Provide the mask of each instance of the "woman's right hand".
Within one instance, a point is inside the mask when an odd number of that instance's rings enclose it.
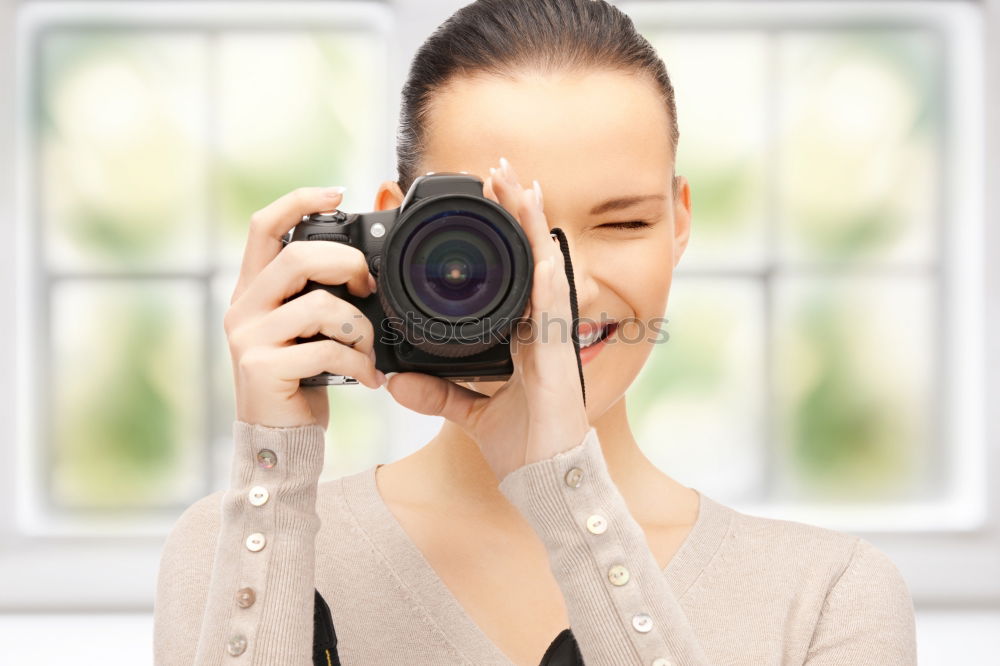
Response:
[[[326,428],[329,416],[326,386],[299,387],[299,379],[325,372],[353,377],[370,388],[378,388],[385,383],[385,376],[375,368],[373,324],[357,307],[323,289],[315,289],[284,304],[284,300],[302,291],[307,280],[328,284],[344,284],[351,295],[366,298],[376,290],[363,253],[355,247],[335,242],[293,242],[282,249],[282,237],[307,214],[335,210],[342,200],[342,188],[303,187],[288,193],[252,215],[239,278],[223,321],[233,366],[238,421],[273,427],[291,427],[316,424]],[[295,337],[310,337],[319,333],[334,339],[296,344]]]

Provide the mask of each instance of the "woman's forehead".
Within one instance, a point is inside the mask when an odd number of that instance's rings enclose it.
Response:
[[[547,171],[555,165],[571,165],[593,171],[619,170],[670,173],[673,167],[666,106],[656,87],[646,78],[615,71],[588,70],[583,72],[523,73],[511,79],[492,76],[460,77],[435,93],[428,118],[424,162],[435,170],[463,170],[482,175],[501,153],[512,160],[520,157],[515,169],[529,161],[536,170]]]

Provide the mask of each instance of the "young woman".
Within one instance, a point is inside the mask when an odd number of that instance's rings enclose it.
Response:
[[[359,249],[339,243],[293,243],[281,251],[281,237],[305,215],[340,207],[341,191],[302,187],[253,215],[242,268],[225,323],[234,366],[237,400],[231,486],[194,503],[181,517],[164,548],[155,608],[155,663],[166,665],[323,663],[534,666],[564,653],[572,664],[653,666],[726,664],[893,665],[916,664],[913,607],[906,584],[891,561],[864,539],[815,526],[743,514],[675,481],[645,458],[630,429],[624,396],[651,351],[655,336],[635,331],[665,314],[673,270],[690,240],[690,185],[673,171],[679,135],[672,87],[663,63],[622,12],[601,0],[479,0],[453,14],[419,49],[404,89],[397,180],[382,183],[374,203],[376,210],[397,208],[415,178],[428,172],[468,172],[484,180],[484,194],[515,216],[530,240],[535,263],[526,323],[572,319],[563,254],[548,230],[559,226],[567,235],[581,322],[581,356],[587,396],[583,401],[573,340],[567,335],[517,335],[510,344],[516,371],[507,382],[459,383],[420,373],[380,374],[371,355],[375,330],[355,307],[321,289],[283,304],[309,280],[344,285],[357,298],[378,288]],[[402,408],[446,417],[440,432],[413,455],[320,485],[327,413],[325,389],[299,387],[299,379],[325,371],[354,377],[370,389],[385,387]],[[315,592],[328,604],[337,644],[314,630]],[[332,340],[292,344],[319,331]]]

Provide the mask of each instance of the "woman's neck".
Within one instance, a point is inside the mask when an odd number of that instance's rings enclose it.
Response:
[[[489,516],[490,521],[521,523],[521,519],[516,510],[499,491],[496,478],[473,440],[456,424],[446,420],[437,435],[421,449],[391,465],[397,468],[387,474],[387,465],[378,474],[384,479],[391,474],[393,499],[410,502],[444,511],[453,511],[466,516]],[[637,521],[644,525],[682,524],[689,521],[692,491],[676,482],[653,465],[637,445],[628,422],[625,401],[624,396],[592,424],[597,432],[610,475]],[[670,507],[681,509],[674,513]]]

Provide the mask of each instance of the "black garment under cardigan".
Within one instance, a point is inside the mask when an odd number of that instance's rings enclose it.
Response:
[[[337,640],[330,610],[328,605],[316,589],[314,600],[314,623],[313,662],[314,666],[342,666],[336,648]],[[557,635],[543,656],[539,666],[585,666],[577,643],[570,628],[566,628]],[[578,310],[573,271],[568,246],[564,232],[559,228],[553,228],[550,233],[558,239],[565,262],[565,267],[570,289],[571,314],[573,323],[572,338],[584,402],[586,398],[582,365],[579,349],[578,324]]]
[[[342,666],[336,649],[337,640],[330,610],[328,605],[316,589],[315,593],[314,618],[313,666]],[[558,634],[544,654],[539,666],[585,666],[576,641],[569,627]]]

